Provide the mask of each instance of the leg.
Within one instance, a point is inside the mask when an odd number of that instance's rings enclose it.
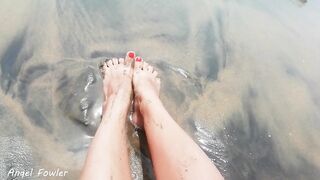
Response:
[[[131,179],[128,154],[126,131],[126,123],[127,113],[129,108],[132,91],[132,72],[131,63],[132,59],[127,56],[125,63],[123,58],[118,59],[114,59],[107,62],[104,67],[104,79],[103,83],[106,102],[104,103],[102,120],[100,125],[90,146],[85,164],[81,176],[81,180],[88,180],[95,179],[99,180],[124,179]]]
[[[143,119],[134,119],[134,122],[144,127],[146,134],[150,150],[156,177],[161,180],[164,179],[205,179],[203,180],[223,179],[220,173],[211,161],[195,142],[186,134],[172,118],[166,110],[159,98],[160,80],[156,77],[157,73],[148,64],[136,59],[133,78],[135,100],[139,109]],[[135,118],[139,117],[141,115],[137,114]]]

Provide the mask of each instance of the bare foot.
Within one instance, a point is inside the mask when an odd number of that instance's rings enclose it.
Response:
[[[141,114],[142,110],[143,112],[142,103],[146,103],[150,102],[155,98],[159,98],[160,86],[160,79],[157,77],[158,73],[154,69],[152,66],[145,62],[143,62],[141,57],[137,57],[135,62],[133,75],[134,95],[135,95],[134,102],[134,109],[133,120],[132,120],[135,125],[141,128],[143,128],[144,121],[142,116]]]
[[[111,60],[107,60],[100,65],[100,68],[103,79],[103,88],[105,96],[105,100],[103,106],[103,112],[104,112],[111,97],[115,96],[120,93],[126,93],[126,95],[122,94],[120,95],[127,97],[128,94],[130,98],[130,96],[132,91],[132,79],[133,69],[131,65],[133,60],[133,58],[129,57],[130,54],[128,53],[125,59],[121,58],[114,58]]]

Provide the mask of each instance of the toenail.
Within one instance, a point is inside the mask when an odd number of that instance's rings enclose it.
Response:
[[[136,59],[136,62],[141,62],[142,60],[142,58],[140,57],[136,57],[135,61]]]
[[[133,51],[129,51],[128,53],[128,57],[133,58],[135,57],[135,53]]]

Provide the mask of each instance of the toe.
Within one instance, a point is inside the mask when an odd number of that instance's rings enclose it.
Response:
[[[98,66],[101,71],[103,69],[105,65],[105,61],[101,61],[103,62],[100,62]]]
[[[147,70],[147,69],[149,66],[149,64],[145,62],[144,61],[142,68],[143,70]]]
[[[134,65],[135,69],[141,69],[142,68],[142,64],[143,60],[142,58],[138,56],[138,57],[135,58],[135,64]]]
[[[125,59],[125,64],[131,64],[134,60],[136,56],[134,51],[128,51]]]
[[[107,67],[109,67],[113,66],[113,64],[112,60],[108,60],[107,63]]]
[[[124,58],[119,58],[119,64],[124,64],[124,60],[125,62]]]
[[[147,72],[148,71],[152,73],[154,69],[153,66],[149,65],[147,68]]]
[[[158,73],[157,71],[153,71],[153,73],[152,73],[154,77],[157,77]]]
[[[112,58],[113,65],[115,65],[119,64],[118,59],[116,58]]]
[[[161,82],[160,78],[156,78],[156,81],[160,86]]]
[[[108,68],[106,62],[103,62],[102,71],[104,71],[104,73],[107,69]]]

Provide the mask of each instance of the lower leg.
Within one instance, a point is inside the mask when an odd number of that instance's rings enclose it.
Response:
[[[151,153],[156,175],[159,179],[203,179],[222,179],[221,175],[214,165],[206,155],[200,148],[172,118],[166,110],[159,99],[151,96],[149,99],[142,100],[141,111],[145,120],[144,125]]]
[[[206,155],[200,148],[183,130],[172,118],[166,110],[159,98],[159,84],[152,68],[144,63],[136,63],[133,80],[134,84],[134,89],[136,96],[136,100],[139,105],[139,109],[143,117],[143,124],[147,137],[153,163],[155,174],[158,180],[159,179],[223,179],[220,173],[214,165]]]
[[[130,70],[124,65],[124,59],[115,60],[113,61],[109,61],[105,68],[104,91],[107,99],[104,104],[102,121],[90,146],[84,167],[80,178],[84,180],[99,179],[131,179],[129,163],[126,130],[126,118],[130,103],[130,98],[132,90]]]

